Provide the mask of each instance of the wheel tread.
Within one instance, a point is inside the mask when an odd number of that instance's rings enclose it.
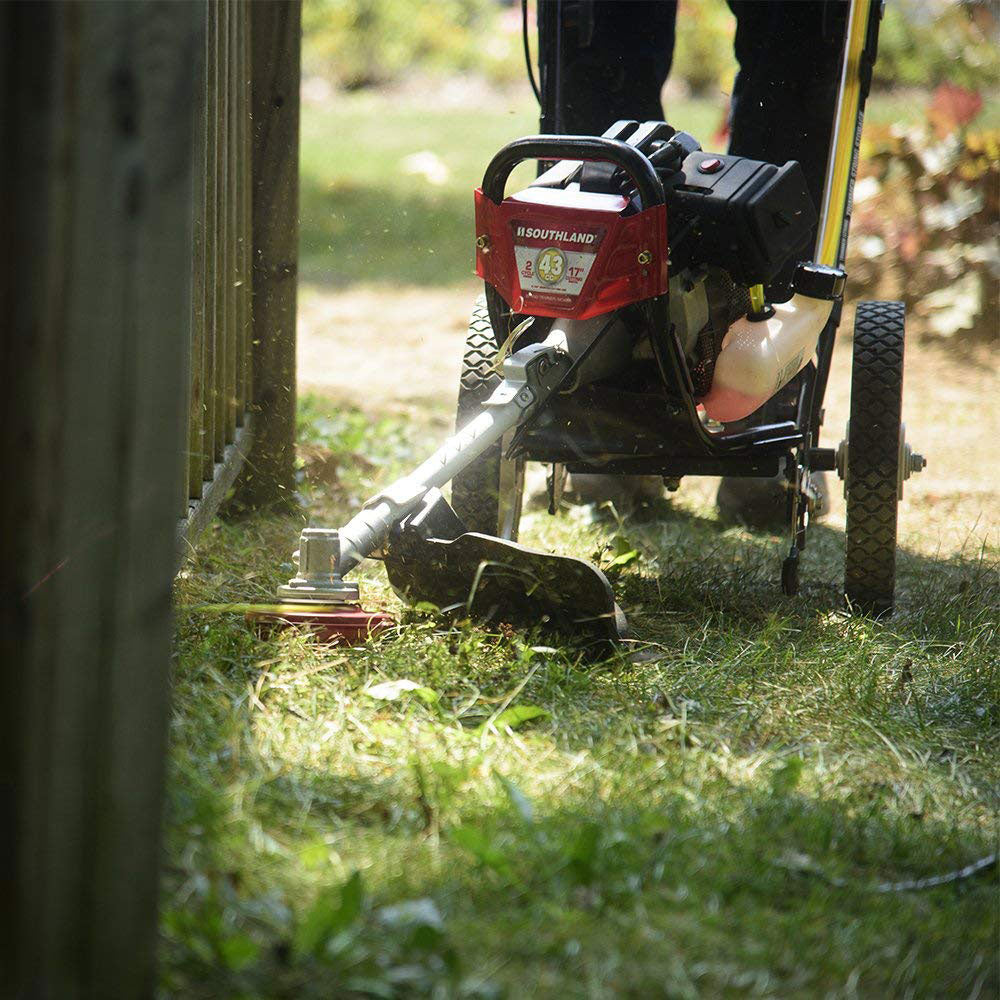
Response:
[[[847,505],[847,538],[845,568],[845,594],[852,605],[867,613],[891,612],[894,602],[898,503],[899,430],[901,421],[904,337],[904,306],[898,302],[863,302],[858,304],[855,321],[850,420]]]
[[[469,324],[460,380],[456,422],[459,427],[480,412],[482,405],[502,380],[493,367],[497,352],[497,346],[485,299],[482,295],[476,301]],[[474,464],[457,475],[452,482],[452,507],[469,530],[494,535],[499,529],[501,445],[497,444],[483,453]],[[515,523],[513,540],[517,535]]]

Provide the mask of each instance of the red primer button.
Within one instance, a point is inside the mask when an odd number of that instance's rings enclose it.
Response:
[[[718,172],[723,168],[724,164],[722,160],[718,158],[709,158],[700,162],[698,166],[698,171],[707,174],[712,174]]]

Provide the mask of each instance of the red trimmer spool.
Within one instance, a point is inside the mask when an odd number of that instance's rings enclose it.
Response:
[[[330,644],[352,645],[361,643],[395,625],[395,620],[387,613],[375,611],[366,611],[360,605],[348,604],[318,604],[314,606],[292,605],[285,607],[275,605],[246,612],[246,621],[261,635],[269,635],[282,628],[296,627],[310,630],[319,642]]]

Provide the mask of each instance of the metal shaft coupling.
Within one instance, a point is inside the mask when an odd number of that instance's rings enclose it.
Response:
[[[545,402],[563,381],[572,365],[572,358],[558,347],[547,342],[525,346],[505,359],[503,365],[503,380],[483,405],[488,408],[498,408],[506,406],[512,402],[524,413],[536,405]]]
[[[393,527],[418,507],[429,490],[441,488],[511,429],[517,426],[561,384],[572,364],[570,357],[553,345],[531,344],[504,360],[504,379],[484,405],[483,410],[415,470],[369,500],[357,514],[340,529],[309,528],[301,532],[298,575],[277,590],[280,600],[334,603],[352,603],[358,600],[358,586],[341,578],[384,545]]]
[[[341,604],[356,603],[359,599],[358,584],[343,580],[337,571],[340,558],[340,539],[338,530],[329,528],[306,528],[301,532],[299,548],[296,554],[299,566],[297,575],[277,589],[279,599],[292,602],[318,602],[326,604]]]

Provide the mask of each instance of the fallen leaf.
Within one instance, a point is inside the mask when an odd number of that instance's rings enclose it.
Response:
[[[609,568],[620,566],[624,566],[639,558],[640,553],[624,535],[616,535],[612,544],[616,554],[608,564]]]
[[[321,893],[297,927],[293,939],[293,949],[297,955],[315,955],[321,952],[323,947],[330,938],[351,926],[360,916],[364,895],[363,885],[360,873],[355,871],[343,885]]]
[[[506,856],[500,850],[496,848],[480,829],[470,826],[460,826],[448,831],[448,839],[471,854],[482,864],[505,876],[509,876],[511,872],[510,864]]]
[[[429,927],[439,931],[444,929],[444,922],[439,910],[433,900],[426,897],[384,906],[378,912],[379,919],[385,926],[397,928]]]
[[[514,808],[524,823],[529,825],[533,823],[534,816],[532,803],[516,784],[504,775],[495,772],[496,779],[500,783]]]
[[[384,682],[371,686],[364,692],[373,699],[391,701],[398,700],[407,693],[412,692],[427,703],[433,703],[439,700],[439,694],[435,691],[407,678],[401,678]]]

